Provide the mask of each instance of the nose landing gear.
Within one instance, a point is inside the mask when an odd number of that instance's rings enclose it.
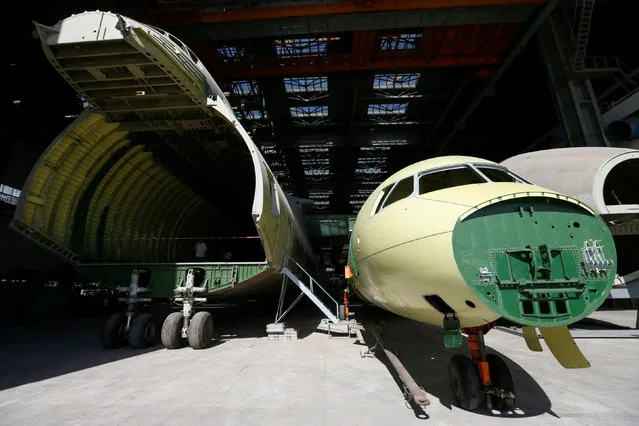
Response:
[[[485,326],[463,329],[463,333],[468,335],[468,346],[471,352],[471,358],[458,354],[452,355],[449,365],[449,375],[451,390],[459,406],[464,409],[471,411],[485,405],[488,409],[513,410],[516,397],[513,378],[505,362],[498,356],[494,354],[486,354],[483,336],[492,328],[493,324],[489,324]]]

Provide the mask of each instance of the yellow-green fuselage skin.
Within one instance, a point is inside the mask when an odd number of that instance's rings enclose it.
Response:
[[[424,295],[438,295],[454,310],[463,327],[481,326],[502,316],[484,304],[467,284],[458,270],[453,250],[453,231],[458,220],[480,208],[482,204],[500,197],[557,196],[555,192],[526,183],[484,183],[458,186],[411,197],[396,202],[373,214],[379,202],[380,194],[389,184],[430,169],[468,163],[492,164],[488,161],[478,158],[453,156],[437,158],[420,162],[399,171],[385,181],[370,195],[358,214],[351,238],[350,267],[358,273],[353,279],[354,288],[368,301],[398,315],[424,323],[442,326],[443,315],[425,300]],[[583,204],[566,197],[561,198],[587,209]]]

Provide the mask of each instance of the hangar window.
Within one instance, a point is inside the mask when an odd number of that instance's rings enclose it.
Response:
[[[636,171],[639,166],[639,159],[631,159],[620,163],[612,168],[610,172],[606,177],[603,190],[605,205],[634,205],[639,204],[639,193],[636,188],[639,186],[639,182]]]
[[[419,177],[419,194],[424,194],[448,188],[472,184],[482,183],[486,182],[471,169],[467,167],[460,167],[456,168],[432,172],[428,172]]]
[[[253,109],[255,110],[251,110],[245,111],[245,115],[246,119],[257,120],[266,118],[264,114],[261,110],[257,109]]]
[[[21,190],[11,187],[7,185],[0,185],[0,201],[9,204],[13,205],[17,205],[19,198],[21,194]]]
[[[382,37],[380,41],[380,50],[384,51],[405,50],[409,50],[416,49],[418,43],[422,37],[422,33],[408,33],[404,34],[387,36]]]
[[[238,60],[243,57],[243,50],[239,49],[233,46],[224,46],[218,48],[218,53],[221,58],[225,60]]]
[[[232,90],[234,94],[239,96],[258,95],[257,82],[253,80],[241,80],[239,81],[234,81],[231,83],[232,87]]]
[[[284,58],[293,57],[309,56],[322,55],[326,54],[327,38],[323,37],[324,38],[305,38],[281,40],[277,40],[272,43],[274,43],[277,56]]]

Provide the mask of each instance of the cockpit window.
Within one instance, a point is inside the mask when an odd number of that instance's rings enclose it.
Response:
[[[402,180],[398,182],[388,195],[384,201],[382,209],[387,207],[395,202],[408,197],[413,193],[414,187],[414,180],[412,176]]]
[[[471,169],[466,166],[462,167],[424,174],[419,177],[419,194],[423,194],[435,191],[458,186],[473,184],[484,183],[485,181]]]
[[[518,180],[512,175],[501,169],[489,167],[476,166],[478,170],[489,178],[493,182],[518,182]]]

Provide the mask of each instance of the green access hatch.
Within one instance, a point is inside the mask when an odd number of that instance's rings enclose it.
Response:
[[[467,283],[485,304],[505,318],[523,325],[543,327],[567,325],[587,316],[601,305],[610,292],[616,273],[616,251],[610,232],[600,217],[578,205],[563,199],[547,197],[527,197],[496,202],[480,209],[457,223],[453,235],[453,245],[456,262],[461,273]]]

